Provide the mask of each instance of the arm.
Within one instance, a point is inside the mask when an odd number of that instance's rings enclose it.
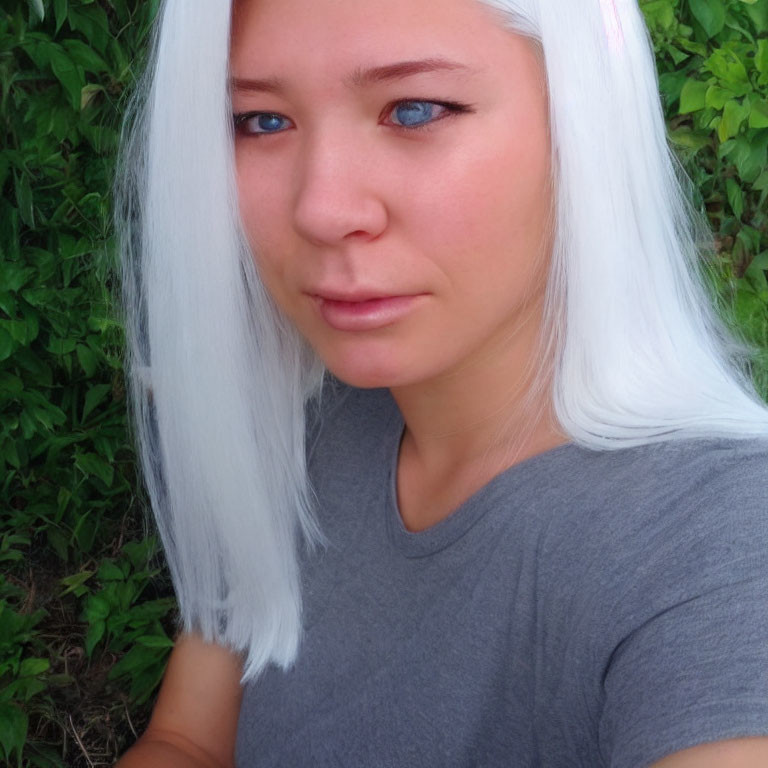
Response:
[[[118,768],[227,768],[234,765],[234,752],[237,723],[242,695],[240,680],[242,669],[241,658],[232,651],[217,645],[205,643],[199,636],[186,634],[179,637],[171,654],[169,662],[152,716],[146,731],[118,763]]]
[[[768,765],[768,737],[735,739],[704,744],[675,753],[654,764],[650,768],[761,768]]]

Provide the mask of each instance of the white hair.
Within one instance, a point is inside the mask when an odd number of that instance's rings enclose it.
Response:
[[[132,415],[144,476],[177,593],[183,629],[246,653],[243,680],[252,679],[271,661],[286,668],[296,657],[301,635],[301,599],[296,547],[323,541],[313,514],[305,461],[305,405],[322,383],[323,365],[276,308],[260,281],[238,217],[228,76],[231,3],[220,0],[165,0],[158,21],[149,65],[128,113],[118,176],[116,216],[121,245],[123,299]],[[712,251],[711,236],[702,214],[691,207],[689,182],[667,142],[652,47],[635,0],[483,0],[509,28],[537,40],[543,53],[549,92],[556,199],[556,224],[542,344],[554,362],[551,397],[562,430],[577,444],[594,449],[610,449],[693,436],[743,437],[768,434],[768,411],[748,379],[750,349],[725,328],[711,306],[700,274],[701,255]]]

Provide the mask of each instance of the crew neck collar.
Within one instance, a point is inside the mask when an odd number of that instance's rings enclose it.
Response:
[[[409,531],[404,525],[397,500],[397,469],[400,445],[406,426],[399,410],[395,407],[393,417],[387,425],[387,496],[385,505],[389,537],[394,547],[406,557],[415,558],[433,555],[449,547],[468,532],[493,506],[493,498],[501,493],[506,500],[513,497],[515,488],[522,484],[534,468],[538,477],[542,468],[580,449],[574,442],[565,443],[523,460],[502,471],[480,488],[445,518],[424,530],[416,532]]]

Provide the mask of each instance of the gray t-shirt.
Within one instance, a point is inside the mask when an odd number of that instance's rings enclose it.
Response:
[[[670,753],[703,742],[768,733],[768,439],[695,439],[602,452],[567,444],[521,462],[498,475],[444,520],[422,533],[407,532],[397,510],[394,481],[402,418],[388,391],[344,388],[327,398],[308,436],[311,475],[318,497],[320,521],[331,545],[302,559],[306,629],[298,660],[289,673],[272,666],[245,688],[237,736],[237,768],[308,767],[528,768],[642,768]]]

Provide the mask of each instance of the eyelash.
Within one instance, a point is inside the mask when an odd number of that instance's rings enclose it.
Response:
[[[417,103],[431,104],[444,108],[445,112],[436,118],[415,126],[407,126],[394,124],[390,126],[407,132],[424,131],[430,130],[434,125],[444,119],[463,113],[468,113],[473,111],[470,105],[454,102],[411,98],[407,99],[401,99],[389,105],[383,114],[390,115],[399,105]],[[250,133],[243,131],[241,127],[245,121],[261,115],[265,115],[288,119],[279,113],[266,111],[250,111],[246,112],[233,114],[233,121],[235,132],[250,138],[259,138],[271,135],[277,135],[284,132],[284,130],[269,132],[258,132]]]

